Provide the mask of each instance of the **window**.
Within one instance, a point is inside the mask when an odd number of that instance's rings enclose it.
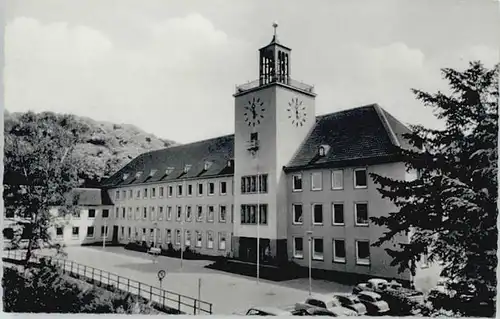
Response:
[[[59,238],[63,237],[63,227],[57,227],[56,230],[56,236]]]
[[[124,226],[121,226],[121,230],[120,237],[123,238],[124,238],[125,233],[124,228]]]
[[[369,242],[370,241],[358,240],[356,242],[356,263],[360,265],[369,265],[370,263]]]
[[[322,188],[322,173],[320,172],[315,172],[311,174],[311,190],[321,190]]]
[[[107,226],[105,227],[106,226],[101,226],[101,236],[103,237],[107,235],[108,226],[107,228]]]
[[[122,219],[125,219],[126,217],[126,208],[124,207],[122,207]],[[104,216],[104,210],[103,212],[103,218]]]
[[[94,209],[89,209],[88,213],[88,217],[91,218],[95,218],[96,212],[96,210]]]
[[[118,219],[119,217],[119,207],[116,207],[115,210],[115,219]],[[90,210],[89,212],[89,218],[90,216]]]
[[[192,207],[190,206],[186,206],[186,221],[191,221],[192,215]]]
[[[102,212],[102,217],[104,218],[108,218],[109,216],[109,210],[107,209],[103,209]],[[125,208],[122,209],[125,211]]]
[[[120,199],[120,191],[115,191],[115,199],[118,200]]]
[[[202,196],[203,194],[203,185],[204,184],[200,183],[198,185],[198,190],[197,194],[198,196]]]
[[[336,262],[345,263],[346,261],[345,241],[342,239],[334,239],[333,242],[333,261]]]
[[[293,224],[302,224],[303,222],[303,215],[302,204],[292,204],[293,222]]]
[[[301,237],[294,237],[293,240],[293,254],[294,258],[303,258],[303,238]]]
[[[226,248],[226,238],[225,233],[220,232],[218,236],[219,236],[219,250],[225,250]]]
[[[131,220],[133,219],[132,216],[132,207],[128,207],[127,218],[127,219]]]
[[[355,217],[356,225],[359,226],[368,226],[368,204],[366,203],[355,203]]]
[[[225,181],[221,181],[220,184],[220,194],[222,195],[226,195],[227,193],[227,183]]]
[[[164,213],[164,208],[163,206],[159,206],[158,209],[158,220],[161,221],[163,220],[164,216],[163,217]]]
[[[332,219],[333,223],[333,225],[344,225],[344,207],[343,203],[334,203],[332,206],[333,215]]]
[[[196,208],[196,221],[200,222],[201,220],[202,222],[203,216],[203,206],[197,205]]]
[[[322,260],[324,259],[323,246],[323,238],[313,238],[312,244],[313,248],[313,254],[312,258],[315,260]]]
[[[250,205],[241,205],[241,224],[257,224],[257,214],[259,214],[259,224],[267,224],[267,204],[260,204],[259,210],[257,206],[258,205],[252,204]]]
[[[231,208],[231,223],[235,222],[234,221],[234,206],[232,203]]]
[[[146,188],[144,188],[143,193],[143,198],[147,198],[148,196],[148,189]]]
[[[367,174],[366,169],[362,168],[364,169],[358,169],[354,170],[354,182],[355,188],[366,188],[367,186]]]
[[[323,208],[322,204],[314,204],[312,205],[313,215],[313,224],[316,225],[322,225],[323,223]]]
[[[183,194],[183,186],[184,185],[180,184],[176,187],[178,188],[177,195],[177,197],[181,197]]]
[[[129,199],[131,199],[133,198],[133,191],[131,190],[128,191],[129,197],[128,195]]]
[[[336,170],[332,171],[332,189],[337,190],[343,189],[343,170]]]
[[[136,198],[139,199],[140,197],[140,192],[139,188],[136,192]]]
[[[150,220],[155,220],[155,208],[156,207],[152,206],[150,208]]]
[[[136,221],[138,219],[140,219],[140,207],[136,207],[135,217]]]
[[[219,211],[219,222],[226,222],[226,212],[227,214],[226,206],[222,205],[221,204]]]
[[[195,246],[198,247],[202,247],[202,232],[198,231],[196,231],[196,242]]]
[[[125,199],[126,199],[126,192],[124,189],[122,192],[122,198]]]
[[[127,239],[130,239],[131,237],[131,227],[128,227]]]
[[[190,184],[188,185],[187,186],[187,196],[192,196],[193,187],[192,186],[194,185]]]
[[[77,207],[75,211],[73,211],[72,216],[73,218],[78,219],[79,219],[81,214],[79,209]]]
[[[241,177],[241,193],[244,194],[248,194],[260,192],[261,193],[267,193],[267,187],[268,181],[267,174],[262,174],[264,175],[258,175],[258,179],[256,175],[252,176],[245,176]]]
[[[164,195],[164,188],[165,187],[161,186],[159,188],[159,196],[161,199]]]
[[[181,231],[177,229],[176,232],[175,243],[176,245],[180,245],[181,241]]]
[[[172,197],[173,195],[173,186],[168,186],[168,197]]]
[[[147,207],[143,207],[143,219],[146,220],[147,218]]]
[[[167,206],[167,210],[166,215],[167,213],[166,220],[170,221],[172,216],[172,206]]]
[[[151,189],[151,197],[154,198],[156,197],[156,188],[154,187],[152,188]]]
[[[210,205],[208,206],[207,217],[207,221],[209,222],[213,222],[214,220],[214,206]]]
[[[89,238],[93,238],[94,236],[94,227],[92,226],[88,226],[87,229],[87,237]]]
[[[214,195],[215,191],[215,183],[213,182],[209,182],[208,185],[208,195]]]
[[[207,234],[207,248],[212,249],[213,249],[213,233],[212,231],[208,231]]]
[[[302,175],[293,175],[293,182],[292,189],[295,193],[296,192],[302,191]]]
[[[74,238],[78,238],[79,236],[79,227],[72,227],[72,237]]]
[[[182,207],[181,206],[177,206],[177,211],[176,220],[179,221],[181,220],[182,211]]]
[[[171,243],[171,231],[170,229],[166,229],[166,235],[165,240],[167,244],[170,243]]]
[[[191,241],[191,234],[190,230],[185,230],[185,245],[186,247],[190,247]]]

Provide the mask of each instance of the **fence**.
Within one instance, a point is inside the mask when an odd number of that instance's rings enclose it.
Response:
[[[64,272],[74,277],[83,277],[95,283],[98,282],[109,289],[112,287],[144,298],[150,301],[157,303],[160,307],[174,309],[182,313],[199,315],[204,314],[212,314],[212,303],[207,302],[153,286],[103,270],[64,259],[37,254],[33,254],[30,258],[30,262],[40,262],[41,258],[46,258],[51,263],[59,266]],[[25,252],[5,250],[2,258],[17,260],[23,260],[27,257]]]

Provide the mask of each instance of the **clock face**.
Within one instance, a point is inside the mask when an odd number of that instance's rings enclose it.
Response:
[[[292,125],[296,126],[297,127],[305,125],[307,113],[306,112],[306,107],[307,106],[303,105],[303,101],[301,101],[296,97],[297,98],[292,98],[292,99],[289,103],[288,102],[289,106],[287,109],[288,113],[288,118],[292,121]]]
[[[252,97],[254,98],[250,99],[244,107],[245,111],[244,115],[245,117],[245,121],[248,125],[249,126],[255,127],[256,125],[260,124],[264,117],[264,113],[265,109],[263,106],[264,105],[263,101],[260,100],[260,98]]]

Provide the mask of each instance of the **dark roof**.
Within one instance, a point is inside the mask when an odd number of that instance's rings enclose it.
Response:
[[[367,165],[398,160],[398,145],[405,148],[410,146],[401,135],[411,132],[408,128],[376,104],[373,104],[339,112],[318,116],[315,125],[303,142],[290,162],[284,169],[288,171],[324,167],[338,167],[350,165]],[[234,171],[233,154],[234,148],[234,134],[182,145],[174,146],[146,153],[140,155],[112,176],[103,182],[101,186],[106,188],[138,184],[233,175]],[[321,145],[326,145],[330,148],[325,157],[318,157],[318,150]],[[206,161],[213,163],[207,170],[203,169]],[[184,165],[191,165],[190,169],[184,174]],[[174,168],[170,173],[166,174],[167,168]],[[228,161],[233,162],[229,167]],[[138,171],[143,174],[137,176]]]
[[[398,156],[397,144],[403,134],[410,130],[377,105],[373,104],[316,117],[316,124],[312,129],[295,155],[284,170],[290,171],[299,169],[342,166],[364,164],[371,164],[396,160]],[[325,156],[320,157],[318,151],[321,145],[327,145],[329,149]],[[403,148],[406,142],[399,142]]]
[[[226,175],[232,175],[234,172],[234,164],[229,166],[227,162],[232,161],[233,157],[234,135],[228,135],[183,145],[173,146],[164,149],[148,152],[140,155],[108,179],[102,182],[102,186],[106,187],[127,186],[125,185],[148,183],[186,179],[205,178]],[[190,169],[185,173],[184,169],[186,165],[191,165]],[[205,171],[205,163],[210,162],[209,168]],[[170,168],[174,169],[166,175],[166,171]],[[143,173],[139,176],[135,175],[139,172]]]
[[[95,206],[110,205],[114,205],[110,198],[107,191],[103,189],[95,188],[75,188],[69,193],[71,197],[75,200],[77,205],[84,206]]]

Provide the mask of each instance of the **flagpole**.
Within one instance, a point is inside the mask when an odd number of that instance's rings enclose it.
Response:
[[[259,168],[259,164],[257,161],[257,176],[256,180],[257,194],[257,219],[256,217],[257,225],[257,284],[259,283],[260,271],[260,187]],[[257,156],[257,160],[258,162],[258,158]]]

